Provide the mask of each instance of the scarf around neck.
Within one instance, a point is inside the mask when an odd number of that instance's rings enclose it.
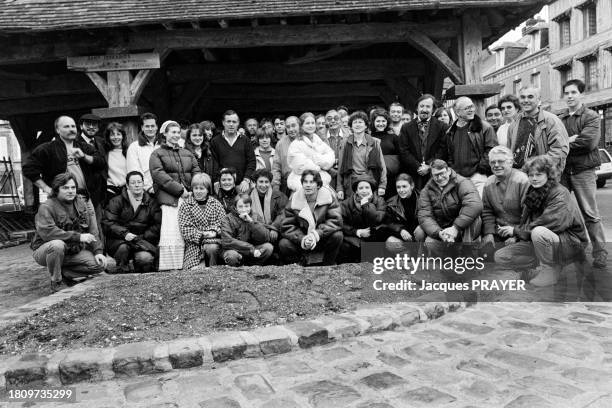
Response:
[[[259,193],[255,187],[251,192],[251,197],[252,205],[251,203],[252,210],[252,214],[258,216],[265,221],[263,222],[267,224],[272,223],[271,210],[271,204],[272,188],[270,187],[266,193],[264,197],[264,208],[261,207],[261,202],[259,197]]]
[[[552,180],[548,180],[546,184],[539,188],[535,188],[532,186],[529,187],[525,198],[524,205],[526,206],[530,213],[536,213],[541,212],[542,208],[547,197],[550,191],[557,183]]]

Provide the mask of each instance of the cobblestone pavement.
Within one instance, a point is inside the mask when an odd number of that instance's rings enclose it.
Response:
[[[1,249],[0,252],[0,315],[11,311],[15,308],[42,297],[51,294],[49,275],[45,268],[36,264],[32,256],[32,251],[28,244]]]
[[[160,375],[77,385],[77,404],[64,405],[76,408],[120,407],[277,408],[312,408],[488,407],[525,408],[550,407],[612,407],[612,304],[546,304],[506,303],[502,304],[479,304],[464,311],[445,316],[437,320],[389,332],[377,333],[330,345],[266,358],[249,359],[216,365],[215,369],[205,368],[177,371]],[[42,406],[11,403],[7,406]],[[44,406],[63,406],[57,403]]]

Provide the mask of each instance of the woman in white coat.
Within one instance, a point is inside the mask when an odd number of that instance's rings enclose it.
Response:
[[[333,166],[335,162],[335,156],[333,151],[329,145],[322,141],[316,133],[316,122],[314,114],[308,112],[300,115],[301,131],[300,135],[290,144],[288,152],[288,164],[291,171],[287,181],[287,185],[290,190],[295,191],[301,188],[301,175],[306,170],[312,170],[320,173],[324,185],[330,185],[331,177],[328,172]]]

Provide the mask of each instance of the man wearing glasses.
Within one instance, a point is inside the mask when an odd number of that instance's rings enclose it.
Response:
[[[488,160],[489,151],[498,144],[496,134],[492,126],[475,114],[475,105],[469,97],[460,97],[455,101],[454,108],[457,118],[448,131],[448,164],[458,174],[471,180],[476,187],[481,198],[487,177],[491,172]]]

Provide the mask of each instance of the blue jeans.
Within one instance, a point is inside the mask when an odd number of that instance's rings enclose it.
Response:
[[[594,169],[588,169],[575,174],[571,174],[563,173],[562,182],[569,190],[574,192],[579,207],[581,211],[590,240],[593,248],[592,255],[594,259],[607,257],[607,251],[605,248],[606,241],[600,215],[597,204],[596,197],[596,181],[597,177]]]

